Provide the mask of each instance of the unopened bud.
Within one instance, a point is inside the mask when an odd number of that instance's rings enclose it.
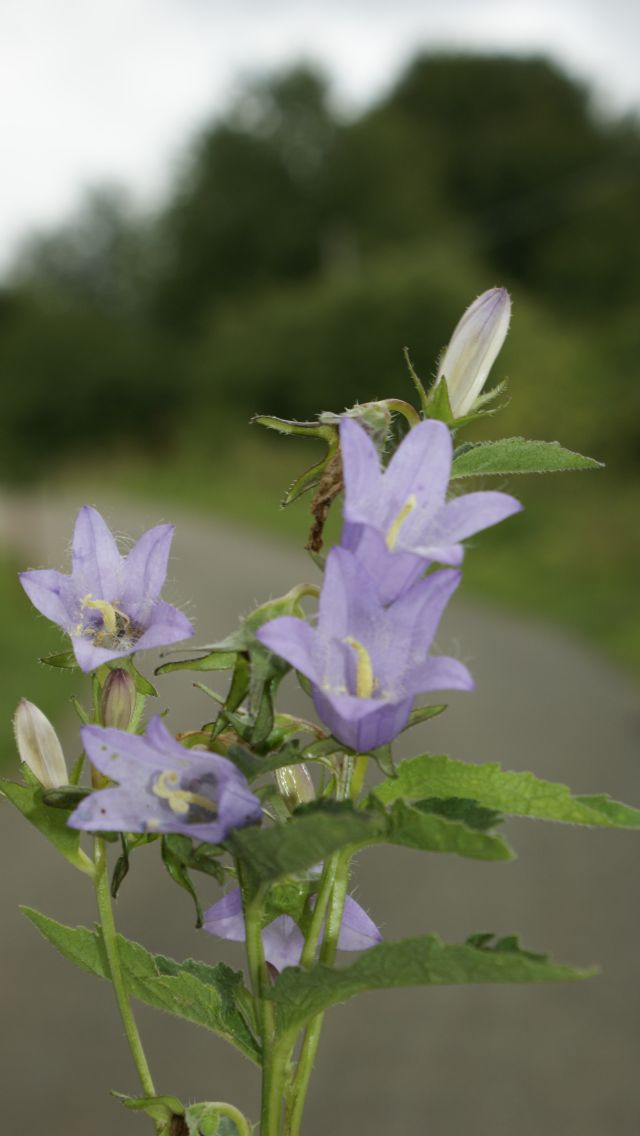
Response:
[[[110,671],[102,690],[101,704],[102,720],[105,726],[126,730],[129,726],[133,715],[136,697],[135,683],[130,673],[122,668],[118,668]]]
[[[510,322],[511,304],[508,292],[503,288],[493,288],[480,295],[465,312],[456,327],[439,365],[437,380],[446,379],[449,399],[454,418],[459,418],[469,413],[482,390],[497,356],[504,343]]]
[[[29,767],[44,789],[55,789],[68,784],[68,774],[62,749],[55,730],[44,714],[32,703],[23,698],[19,703],[14,718],[14,731],[17,746],[21,760]]]
[[[280,794],[290,812],[294,811],[300,804],[308,803],[315,800],[315,791],[312,779],[306,765],[302,763],[297,765],[283,767],[275,771],[276,780]]]

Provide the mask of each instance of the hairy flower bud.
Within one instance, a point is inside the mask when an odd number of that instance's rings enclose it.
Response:
[[[465,312],[456,327],[439,365],[437,380],[446,379],[451,408],[456,419],[468,414],[482,390],[497,356],[506,338],[511,314],[511,301],[506,289],[496,287],[481,294]]]
[[[102,719],[105,726],[126,730],[132,720],[136,697],[135,683],[132,677],[125,669],[117,668],[110,672],[105,682],[102,692],[101,703]]]
[[[299,805],[313,801],[315,797],[315,791],[312,779],[305,763],[283,767],[274,771],[279,791],[288,809],[293,812]]]
[[[14,731],[17,746],[21,760],[29,767],[44,789],[55,789],[68,784],[68,775],[65,760],[59,740],[53,727],[44,714],[32,703],[23,698],[19,703],[14,718]]]

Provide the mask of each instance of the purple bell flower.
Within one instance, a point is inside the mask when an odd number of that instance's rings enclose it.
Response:
[[[354,554],[340,547],[329,552],[320,600],[317,629],[297,617],[282,616],[262,626],[256,633],[261,642],[311,680],[316,713],[339,741],[357,752],[367,752],[389,742],[405,728],[416,694],[433,690],[473,688],[473,681],[465,665],[452,658],[427,656],[445,606],[460,580],[459,571],[441,570],[416,583],[387,608],[383,606],[375,583]]]
[[[169,732],[158,715],[150,720],[143,737],[122,730],[89,725],[81,729],[83,744],[89,760],[103,775],[117,782],[117,786],[99,790],[86,797],[67,821],[71,827],[93,831],[180,833],[212,844],[222,842],[231,830],[261,821],[261,804],[250,790],[245,777],[228,759],[214,753],[185,749]]]
[[[21,583],[35,607],[49,619],[58,624],[70,637],[78,664],[86,673],[111,660],[133,654],[137,650],[165,646],[191,636],[194,632],[191,623],[181,611],[159,598],[165,579],[174,526],[165,524],[154,527],[143,534],[126,556],[120,554],[114,537],[100,514],[91,506],[82,506],[76,521],[72,549],[72,574],[66,575],[51,569],[27,571],[20,575]]]
[[[288,966],[298,966],[304,944],[304,938],[296,922],[289,915],[281,915],[264,928],[262,934],[265,960],[279,972]],[[245,927],[240,889],[235,888],[205,912],[203,925],[204,929],[222,939],[240,942],[245,942]],[[338,949],[346,951],[366,950],[380,942],[383,936],[365,911],[351,896],[346,896],[343,918],[338,940]]]
[[[446,424],[435,420],[424,421],[412,428],[395,452],[386,469],[382,469],[376,447],[364,429],[351,419],[343,417],[340,429],[345,489],[343,546],[354,552],[375,580],[384,603],[391,602],[414,583],[432,561],[459,567],[464,557],[463,540],[521,510],[521,504],[512,496],[496,491],[477,491],[445,501],[452,465],[452,438]]]

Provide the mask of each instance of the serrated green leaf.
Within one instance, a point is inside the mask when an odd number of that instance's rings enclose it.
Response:
[[[361,845],[381,832],[383,822],[377,814],[358,811],[348,802],[323,801],[300,807],[286,823],[260,828],[246,828],[235,831],[226,842],[234,856],[243,860],[256,888],[287,875],[301,872],[320,862],[333,852],[348,845]]]
[[[88,874],[93,874],[93,865],[80,847],[80,831],[67,827],[68,810],[45,805],[43,790],[39,785],[24,785],[0,778],[0,791],[22,814],[30,823],[42,833],[73,866]]]
[[[436,936],[430,935],[396,942],[383,943],[367,951],[353,964],[345,968],[333,969],[320,965],[306,971],[296,968],[285,969],[265,994],[279,1006],[279,1027],[286,1032],[297,1030],[317,1014],[332,1005],[369,990],[409,986],[429,986],[498,983],[522,983],[575,980],[594,976],[595,970],[578,970],[551,962],[511,946],[507,949],[487,949],[471,945],[446,945]]]
[[[494,828],[504,820],[503,815],[499,811],[481,806],[475,801],[462,798],[431,798],[414,802],[414,807],[424,812],[433,813],[446,817],[451,820],[458,820],[475,830],[485,832]]]
[[[640,828],[640,810],[615,801],[605,795],[573,796],[567,786],[539,779],[529,772],[506,772],[497,764],[469,764],[443,756],[421,755],[400,763],[397,769],[397,776],[380,784],[373,792],[378,799],[387,804],[401,798],[413,799],[462,797],[473,800],[484,807],[497,810],[508,815],[527,817],[567,823],[613,828]]]
[[[452,478],[475,476],[575,471],[602,468],[602,463],[564,448],[557,442],[529,440],[518,437],[495,441],[472,444],[454,459],[451,474]]]
[[[212,967],[191,959],[180,962],[161,955],[153,955],[141,945],[118,935],[117,940],[125,983],[130,994],[146,1004],[197,1024],[222,1036],[253,1061],[260,1063],[259,1048],[248,1026],[244,1010],[249,998],[240,973],[221,963]],[[62,954],[80,968],[103,978],[109,978],[109,968],[100,931],[65,926],[27,907],[22,907],[23,911],[44,937]]]
[[[459,818],[442,816],[407,804],[401,800],[397,800],[387,815],[387,825],[384,835],[380,839],[386,842],[419,850],[454,854],[469,858],[495,861],[512,859],[513,855],[506,841],[499,836],[478,830]]]

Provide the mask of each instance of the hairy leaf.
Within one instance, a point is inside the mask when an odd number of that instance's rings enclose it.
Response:
[[[266,995],[279,1006],[279,1025],[285,1031],[295,1031],[329,1006],[369,990],[395,987],[490,983],[526,983],[582,979],[596,974],[594,970],[578,970],[558,964],[520,949],[513,938],[506,940],[507,947],[490,949],[472,944],[446,945],[436,936],[431,935],[378,945],[367,951],[353,964],[345,968],[333,969],[320,965],[306,971],[299,968],[288,968],[281,973]]]
[[[141,945],[118,935],[118,945],[125,982],[130,994],[146,1004],[173,1014],[221,1035],[248,1057],[259,1063],[261,1054],[247,1023],[245,1012],[249,997],[240,974],[221,963],[212,967],[191,959],[181,963],[164,956],[151,954]],[[103,978],[109,978],[109,967],[100,931],[82,927],[74,928],[63,925],[27,907],[22,907],[23,911],[47,940],[62,954],[80,968]]]
[[[573,796],[566,785],[541,780],[529,772],[504,772],[498,764],[469,764],[443,756],[421,755],[399,764],[396,777],[385,781],[375,788],[373,795],[386,804],[401,798],[413,799],[463,797],[475,801],[481,806],[510,815],[610,828],[640,828],[640,810],[617,802],[605,795]]]
[[[460,817],[439,815],[435,812],[412,806],[399,799],[393,805],[388,814],[387,824],[382,841],[416,849],[444,853],[452,853],[469,858],[489,860],[508,860],[512,858],[512,853],[507,843],[502,837],[479,830],[465,819],[463,810]]]
[[[603,463],[564,448],[557,442],[536,441],[516,437],[507,439],[472,444],[454,459],[451,478],[474,476],[574,471],[601,468]]]
[[[67,860],[77,868],[86,872],[91,869],[91,864],[80,847],[80,832],[67,826],[69,811],[44,804],[43,791],[38,785],[24,785],[0,778],[0,792],[21,812],[23,816],[47,838]]]

